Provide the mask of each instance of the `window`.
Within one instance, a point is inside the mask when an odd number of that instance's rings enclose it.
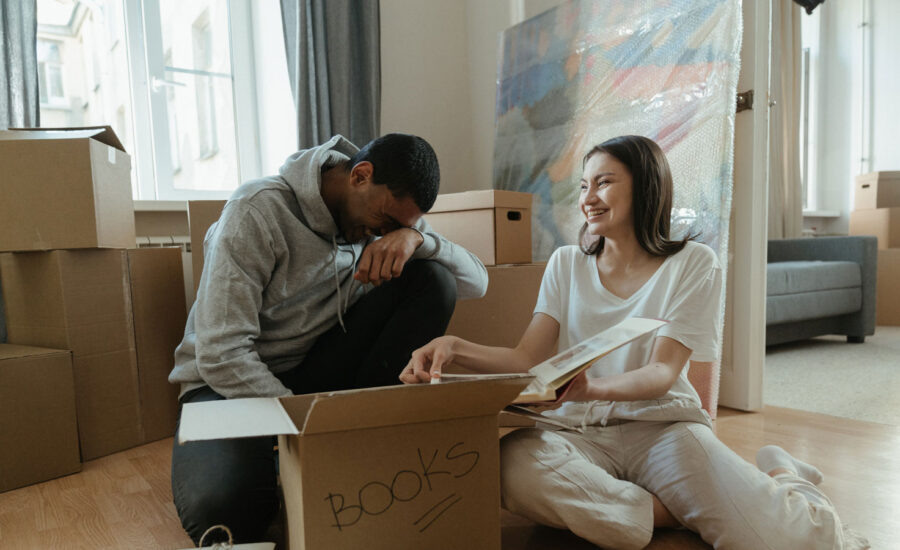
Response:
[[[99,125],[111,125],[133,160],[132,185],[135,200],[177,200],[227,197],[243,180],[262,175],[258,104],[271,101],[269,86],[255,83],[253,24],[257,26],[261,49],[284,46],[280,31],[278,0],[38,0],[39,77],[42,125],[46,127]],[[292,108],[277,100],[278,109]]]
[[[63,84],[61,57],[61,43],[56,41],[38,40],[37,46],[38,73],[41,104],[66,104],[66,99]]]
[[[196,106],[198,118],[198,139],[200,150],[200,159],[206,159],[212,157],[218,152],[218,144],[216,128],[216,120],[215,97],[213,91],[213,78],[231,77],[210,72],[213,67],[213,55],[212,34],[210,30],[208,12],[205,11],[195,22],[192,29],[193,57],[195,72],[194,78],[196,91]]]
[[[801,94],[799,146],[803,207],[804,210],[814,210],[819,207],[817,181],[817,116],[817,87],[819,51],[820,15],[823,10],[819,9],[812,14],[801,16],[801,39],[800,96]]]
[[[166,107],[168,120],[170,155],[172,166],[173,175],[177,176],[181,170],[181,157],[180,144],[174,87],[168,86],[166,89]],[[172,51],[168,50],[165,57],[165,63],[167,67],[172,66]]]

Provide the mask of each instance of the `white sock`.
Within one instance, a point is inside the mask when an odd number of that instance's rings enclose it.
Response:
[[[756,459],[757,466],[762,472],[767,473],[780,468],[796,473],[800,477],[817,485],[823,481],[824,477],[821,471],[809,464],[797,459],[780,447],[775,445],[768,445],[763,447],[757,452]]]

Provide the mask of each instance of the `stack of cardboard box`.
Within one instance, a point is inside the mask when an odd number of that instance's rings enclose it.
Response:
[[[3,199],[0,203],[0,275],[5,305],[8,344],[0,345],[0,401],[13,408],[0,417],[0,446],[10,453],[0,453],[0,492],[81,469],[79,459],[89,460],[174,434],[178,388],[167,383],[174,349],[184,332],[185,310],[180,248],[136,249],[129,156],[110,128],[12,130],[0,132],[0,163],[3,173]],[[34,441],[51,438],[55,447],[50,451]]]
[[[448,239],[462,245],[480,258],[487,267],[489,278],[489,287],[484,298],[459,301],[446,333],[487,345],[515,347],[531,320],[546,263],[532,263],[532,239],[531,234],[532,194],[497,190],[486,190],[440,195],[425,218],[432,227]]]
[[[878,239],[877,298],[876,303],[876,324],[881,325],[900,325],[900,292],[893,283],[900,275],[900,171],[881,171],[860,175],[855,178],[854,197],[854,210],[850,216],[850,235],[875,235]]]

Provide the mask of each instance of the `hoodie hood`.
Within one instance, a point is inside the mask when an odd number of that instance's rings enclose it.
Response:
[[[307,226],[317,233],[327,235],[337,235],[339,231],[331,214],[321,197],[321,172],[323,167],[329,167],[350,159],[360,149],[341,135],[336,135],[324,144],[292,154],[279,169],[279,173],[294,193]]]

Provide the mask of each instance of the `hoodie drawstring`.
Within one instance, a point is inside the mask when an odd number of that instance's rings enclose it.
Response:
[[[337,314],[339,323],[344,333],[348,332],[347,331],[342,318],[342,294],[340,284],[337,262],[337,257],[338,249],[335,235],[332,235],[333,253],[333,265],[334,279],[338,296],[337,305]],[[349,295],[348,300],[349,302]]]

